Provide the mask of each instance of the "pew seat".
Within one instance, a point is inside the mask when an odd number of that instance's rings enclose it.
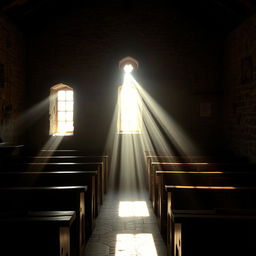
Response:
[[[175,256],[201,256],[206,255],[213,256],[217,255],[221,256],[232,255],[236,256],[241,255],[250,255],[256,248],[254,231],[256,227],[256,211],[251,211],[245,210],[244,212],[240,209],[234,209],[233,213],[231,208],[227,212],[217,209],[215,210],[173,210],[172,214],[173,230],[174,228],[173,235],[174,249],[171,254]]]
[[[17,212],[0,212],[0,230],[1,252],[5,255],[13,256],[22,255],[35,256],[33,255],[44,256],[72,256],[71,243],[71,239],[73,235],[72,230],[73,224],[76,217],[76,211],[53,211],[55,212],[47,211],[41,211],[39,212],[30,212],[26,214],[21,214]]]
[[[167,235],[167,249],[170,255],[175,255],[179,256],[183,255],[245,255],[241,251],[243,248],[245,252],[247,249],[239,246],[240,254],[227,253],[229,247],[222,244],[225,249],[214,254],[211,254],[211,246],[220,250],[217,238],[225,234],[220,240],[231,237],[233,234],[245,236],[249,238],[248,234],[252,235],[249,229],[252,224],[256,228],[255,223],[256,201],[255,203],[256,187],[219,186],[193,186],[171,185],[166,185],[165,188],[168,194],[168,198]],[[183,238],[183,234],[188,237],[191,237],[190,241],[197,237],[199,243],[197,246],[198,252],[194,247],[188,252],[186,251],[192,244],[182,246],[181,242]],[[208,240],[214,242],[203,248]],[[183,227],[179,221],[187,224]],[[251,246],[251,243],[246,243],[247,247]],[[236,210],[232,215],[232,209]],[[226,244],[232,244],[232,240]],[[225,209],[225,211],[215,209]],[[188,241],[186,237],[183,241]],[[244,215],[240,213],[244,211]],[[233,223],[229,225],[226,223]],[[236,241],[234,237],[233,241]],[[203,249],[200,249],[200,245]],[[209,251],[206,251],[207,247]]]
[[[20,215],[25,215],[29,212],[34,211],[47,211],[56,210],[61,211],[70,210],[75,211],[77,217],[74,222],[74,235],[71,240],[72,250],[74,249],[73,256],[82,256],[84,252],[85,248],[86,237],[85,230],[85,204],[84,206],[85,198],[86,186],[64,186],[66,187],[46,186],[42,187],[36,186],[24,186],[22,187],[0,187],[0,204],[2,208],[7,210],[15,212]],[[51,216],[58,218],[61,216]]]

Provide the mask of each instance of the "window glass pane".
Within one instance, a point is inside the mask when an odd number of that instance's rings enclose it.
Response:
[[[73,112],[66,112],[66,120],[69,121],[73,121]]]
[[[73,111],[73,102],[66,102],[66,111]]]
[[[73,101],[73,91],[66,91],[66,100],[69,101]]]
[[[66,123],[64,122],[58,122],[58,132],[65,132],[66,130]]]
[[[66,91],[62,90],[61,90],[59,91],[58,92],[58,101],[65,101],[66,97]]]
[[[73,107],[74,103],[73,98],[73,90],[67,86],[59,84],[58,83],[58,88],[57,85],[52,88],[51,89],[51,94],[53,94],[54,92],[55,97],[51,97],[50,100],[50,134],[55,135],[72,135],[74,130],[73,113]]]
[[[140,126],[141,124],[141,118],[140,99],[138,94],[136,88],[133,87],[123,86],[119,92],[120,102],[120,113],[119,122],[120,132],[127,133],[129,133],[140,132],[141,128]]]
[[[65,102],[58,102],[58,111],[65,111],[66,110],[66,106]]]
[[[66,119],[66,112],[58,112],[58,121],[65,121]]]
[[[73,123],[74,122],[66,122],[66,127],[67,131],[73,131],[74,130]]]

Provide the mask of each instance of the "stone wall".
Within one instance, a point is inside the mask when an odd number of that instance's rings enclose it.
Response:
[[[225,98],[226,106],[226,138],[227,136],[229,146],[239,155],[247,158],[252,161],[256,161],[256,15],[247,20],[229,35],[226,42],[226,49],[225,68],[224,72],[225,76],[226,94]]]
[[[22,141],[20,132],[17,126],[17,119],[24,110],[25,100],[25,48],[23,36],[7,18],[0,14],[0,136],[4,142],[17,143]]]

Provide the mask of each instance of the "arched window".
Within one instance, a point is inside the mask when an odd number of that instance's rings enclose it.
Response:
[[[73,111],[74,100],[73,97],[73,89],[69,86],[61,83],[51,87],[50,92],[50,105],[49,109],[50,117],[50,127],[49,134],[55,136],[62,136],[73,135],[74,130]]]
[[[136,87],[132,82],[130,75],[131,74],[126,74],[125,76],[124,83],[123,85],[119,87],[118,94],[118,133],[121,134],[137,134],[141,133],[142,127],[141,129],[142,123],[142,115],[141,111],[142,107],[142,103],[141,98]]]

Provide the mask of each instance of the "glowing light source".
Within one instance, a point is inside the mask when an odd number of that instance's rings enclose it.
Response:
[[[55,136],[60,136],[73,135],[74,128],[73,123],[73,107],[74,103],[73,96],[73,89],[69,86],[61,83],[55,85],[51,87],[50,92],[50,97],[49,99],[50,103],[49,107],[50,121],[50,129],[49,134]]]
[[[127,133],[125,134],[134,133],[140,133],[141,131],[141,106],[140,102],[141,102],[138,94],[136,88],[135,88],[128,86],[123,86],[120,88],[119,95],[119,133]]]
[[[125,72],[123,84],[119,89],[119,108],[118,129],[119,133],[126,134],[141,133],[142,114],[141,111],[142,103],[141,98],[135,85],[134,85],[131,73],[134,67],[130,60],[122,66]]]
[[[72,135],[74,130],[73,123],[73,91],[71,90],[59,90],[57,96],[57,103],[58,101],[57,107],[58,111],[57,112],[57,132],[53,135],[68,135],[68,134]]]
[[[147,205],[145,201],[120,201],[119,206],[119,217],[143,217],[141,216],[145,217],[149,216],[149,213]]]
[[[137,255],[142,256],[156,256],[158,255],[156,249],[154,241],[152,234],[148,233],[142,233],[140,234],[117,234],[116,241],[115,256],[133,256]]]
[[[131,73],[133,70],[133,66],[130,64],[126,64],[124,67],[125,74],[126,73]]]
[[[132,67],[132,69],[138,69],[139,64],[137,60],[129,56],[128,56],[124,58],[119,61],[119,67],[122,71],[126,65],[131,65]]]

